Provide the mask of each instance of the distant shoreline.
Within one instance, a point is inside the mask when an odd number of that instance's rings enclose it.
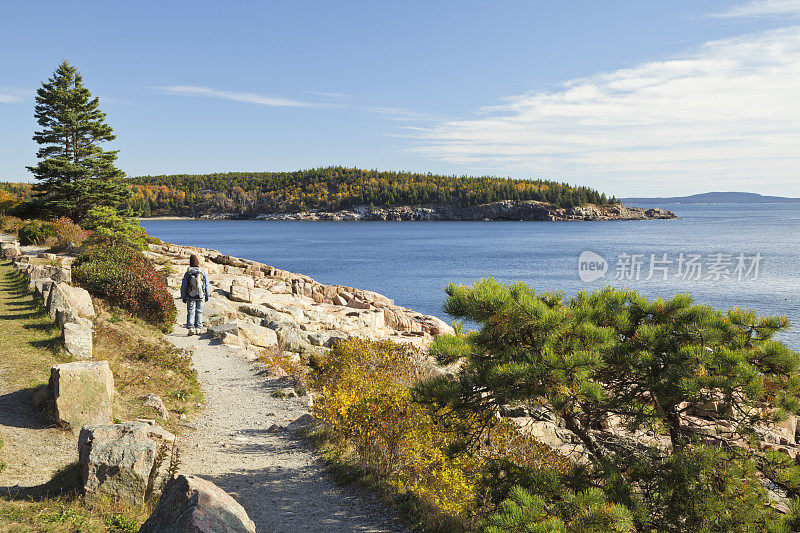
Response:
[[[669,211],[657,208],[646,209],[626,206],[618,203],[601,205],[587,204],[566,208],[560,208],[551,203],[528,200],[524,201],[502,201],[472,206],[462,206],[443,204],[388,207],[375,207],[361,206],[333,212],[315,210],[296,213],[268,213],[253,215],[244,215],[240,213],[209,213],[196,217],[141,217],[140,220],[256,220],[279,221],[595,221],[676,219],[676,215]]]

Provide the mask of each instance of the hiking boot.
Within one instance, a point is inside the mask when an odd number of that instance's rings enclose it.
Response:
[[[188,328],[188,336],[193,336],[195,334],[195,330],[192,328]]]

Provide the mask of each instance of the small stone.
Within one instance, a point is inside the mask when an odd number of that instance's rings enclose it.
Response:
[[[142,397],[144,406],[152,408],[158,412],[162,419],[167,420],[169,419],[169,412],[166,407],[162,399],[157,395],[153,393],[149,393]]]

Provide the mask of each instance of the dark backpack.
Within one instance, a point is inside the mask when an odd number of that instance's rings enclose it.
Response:
[[[189,279],[187,295],[192,298],[197,298],[201,299],[205,297],[204,290],[203,276],[202,272],[198,271],[191,274]]]

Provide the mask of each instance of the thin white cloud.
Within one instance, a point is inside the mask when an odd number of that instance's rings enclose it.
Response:
[[[246,92],[239,92],[213,89],[200,86],[191,86],[174,85],[170,86],[150,87],[154,90],[174,95],[206,97],[276,107],[319,108],[364,111],[380,116],[384,119],[401,122],[443,120],[443,117],[412,111],[397,107],[367,105],[346,101],[356,99],[356,97],[342,93],[316,92],[311,93],[329,100],[325,102],[311,102]],[[338,99],[339,103],[329,101]]]
[[[800,180],[800,25],[708,43],[690,56],[653,62],[568,82],[554,92],[538,92],[511,97],[499,105],[484,108],[472,119],[444,121],[434,127],[414,129],[410,135],[417,140],[414,150],[430,157],[455,164],[518,174],[564,178],[600,186],[615,184],[628,190],[679,187],[688,190],[702,182],[706,187],[738,183],[767,184]]]
[[[20,102],[33,95],[32,91],[7,87],[0,87],[0,103],[7,104],[11,104]]]
[[[199,96],[261,105],[273,107],[316,107],[320,105],[312,103],[293,99],[260,94],[255,93],[218,90],[200,86],[191,86],[173,85],[171,86],[153,87],[151,88],[169,94],[185,96]]]
[[[735,18],[754,17],[777,16],[791,16],[800,17],[800,0],[755,0],[748,3],[734,7],[724,12],[712,15],[710,16],[721,18]]]

